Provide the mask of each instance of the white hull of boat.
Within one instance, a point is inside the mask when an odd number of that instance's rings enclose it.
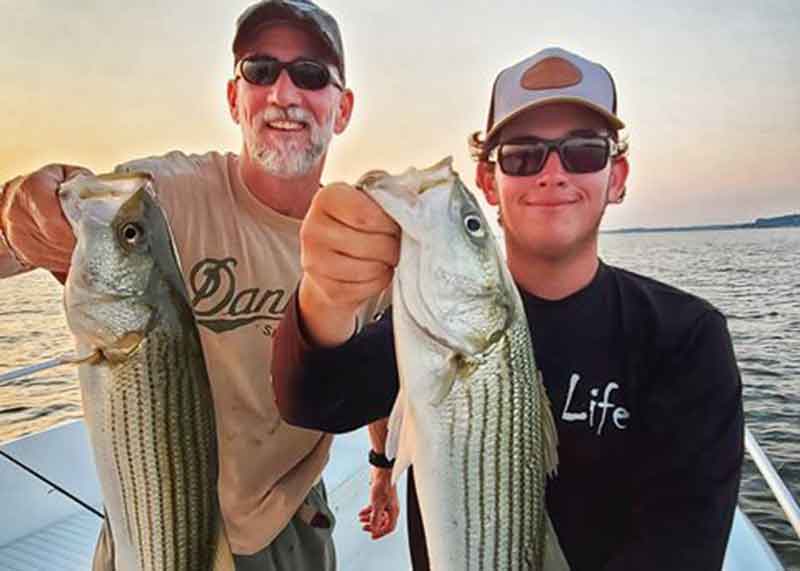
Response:
[[[101,521],[99,517],[5,459],[0,458],[0,571],[66,570],[83,571],[90,569],[95,542]],[[374,570],[389,571],[410,569],[405,524],[401,519],[396,533],[374,542],[360,528],[356,514],[367,501],[369,472],[365,459],[369,444],[365,429],[350,434],[336,437],[329,464],[324,474],[331,504],[337,519],[334,536],[340,568],[347,571]],[[80,421],[72,421],[39,433],[7,443],[1,449],[102,512],[102,500],[84,424]],[[783,568],[771,548],[743,512],[737,509],[724,566],[724,571],[777,571]],[[405,481],[400,482],[401,499],[405,497]]]

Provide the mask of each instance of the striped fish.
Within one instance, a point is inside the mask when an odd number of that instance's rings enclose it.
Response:
[[[390,421],[388,454],[396,456],[394,479],[412,463],[432,569],[447,571],[568,569],[545,510],[545,477],[556,468],[556,431],[549,404],[535,364],[528,327],[521,300],[478,203],[453,172],[449,158],[422,172],[412,169],[397,177],[374,171],[362,177],[361,187],[402,227],[401,255],[393,286],[393,321],[400,389]]]
[[[118,571],[233,570],[234,565],[223,527],[217,492],[218,467],[213,403],[198,334],[165,218],[153,195],[149,176],[136,174],[76,178],[62,185],[58,195],[77,240],[64,298],[67,321],[82,355],[91,355],[80,368],[83,407],[98,470],[113,546],[114,568]]]

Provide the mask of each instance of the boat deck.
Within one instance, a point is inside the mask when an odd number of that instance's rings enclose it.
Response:
[[[19,539],[0,549],[0,567],[5,571],[31,571],[61,569],[65,571],[84,571],[90,569],[96,540],[100,528],[101,520],[94,514],[84,511],[50,525],[43,529]]]
[[[5,460],[0,458],[0,482],[15,482],[13,491],[9,486],[0,486],[0,505],[4,506],[3,520],[0,526],[0,571],[85,571],[90,569],[93,553],[101,522],[100,518]],[[381,569],[381,571],[407,571],[410,567],[407,546],[405,520],[401,516],[396,533],[374,542],[360,529],[357,513],[367,503],[369,471],[366,459],[369,443],[366,431],[361,430],[334,438],[331,460],[324,473],[331,506],[337,520],[333,531],[339,568],[354,571]],[[97,509],[102,507],[85,429],[82,422],[74,422],[40,434],[13,442],[3,447],[5,451],[48,477]],[[47,457],[42,457],[38,441],[44,434],[48,438]],[[405,477],[399,484],[399,496],[405,499]]]
[[[3,509],[0,525],[0,571],[89,571],[101,521],[99,517],[4,459],[0,459],[0,505]],[[396,533],[374,542],[360,528],[357,513],[367,503],[369,470],[366,458],[369,443],[366,429],[334,438],[331,460],[324,473],[330,504],[337,519],[334,531],[338,568],[347,571],[406,571],[410,569],[405,521],[405,478],[400,480],[401,516]],[[36,470],[96,509],[102,510],[102,502],[84,424],[79,420],[3,445],[1,449]],[[723,571],[781,571],[783,567],[762,536],[741,510],[737,509]]]

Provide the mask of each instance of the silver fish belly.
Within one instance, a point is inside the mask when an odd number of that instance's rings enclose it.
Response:
[[[540,389],[533,360],[529,350],[526,324],[514,324],[482,361],[463,365],[470,373],[459,373],[448,396],[438,404],[409,398],[415,407],[415,430],[418,440],[412,462],[424,519],[429,549],[435,569],[493,570],[498,569],[543,569],[546,527],[544,502],[546,463],[543,408],[549,406]],[[403,309],[395,305],[396,343],[399,360],[419,353],[419,346],[403,332]],[[414,366],[406,367],[413,374]]]

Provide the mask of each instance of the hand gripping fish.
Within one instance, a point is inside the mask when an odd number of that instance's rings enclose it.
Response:
[[[390,420],[387,453],[396,457],[394,479],[412,463],[432,568],[436,571],[519,570],[568,569],[545,510],[545,476],[555,470],[557,436],[548,401],[536,367],[523,304],[492,233],[476,201],[452,170],[449,158],[422,172],[412,169],[397,177],[374,171],[362,177],[360,185],[402,228],[401,253],[393,284],[393,322],[400,390]]]
[[[91,355],[79,369],[83,406],[113,540],[116,571],[234,570],[234,565],[223,527],[217,492],[218,461],[213,404],[201,346],[166,220],[154,197],[150,177],[136,174],[75,178],[62,185],[59,192],[62,207],[78,240],[66,286],[64,302],[67,319],[81,355]]]

